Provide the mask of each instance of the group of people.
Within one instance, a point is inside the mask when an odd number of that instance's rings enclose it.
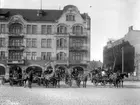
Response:
[[[93,82],[96,86],[99,82],[100,83],[104,85],[108,83],[111,85],[112,84],[114,84],[115,87],[123,87],[123,82],[125,77],[129,78],[128,77],[128,73],[121,73],[118,69],[117,72],[113,72],[112,70],[96,69],[98,70],[94,70],[93,69],[91,78],[92,84]]]

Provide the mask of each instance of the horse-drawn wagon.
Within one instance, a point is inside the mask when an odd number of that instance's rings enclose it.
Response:
[[[21,68],[19,68],[15,66],[14,66],[10,68],[9,75],[9,82],[11,86],[16,85],[22,86],[23,85],[22,76],[22,72]]]

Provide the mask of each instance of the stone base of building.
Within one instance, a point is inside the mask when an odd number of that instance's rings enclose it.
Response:
[[[86,65],[80,64],[76,64],[67,66],[67,64],[57,64],[53,62],[39,61],[27,61],[29,62],[24,65],[12,64],[14,65],[8,65],[5,63],[1,63],[0,66],[3,67],[3,72],[1,69],[0,71],[0,75],[4,75],[2,74],[7,75],[9,74],[10,67],[15,66],[19,67],[22,71],[23,73],[24,69],[26,72],[27,68],[35,66],[35,67],[39,67],[42,71],[43,73],[50,65],[53,69],[57,70],[55,69],[61,69],[59,68],[66,70],[64,71],[68,71],[68,72],[72,70],[76,69],[76,67],[78,67],[82,69],[84,70],[82,71],[86,71],[87,65],[85,64]]]

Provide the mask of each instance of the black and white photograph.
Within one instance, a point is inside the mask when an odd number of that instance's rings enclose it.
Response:
[[[140,105],[140,0],[0,0],[0,105]]]

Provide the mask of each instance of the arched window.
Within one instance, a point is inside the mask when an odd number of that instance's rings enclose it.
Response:
[[[73,29],[73,34],[74,34],[78,35],[83,34],[83,27],[79,25],[75,26],[73,26],[72,31]]]
[[[57,27],[57,33],[60,34],[66,34],[67,32],[67,28],[65,26],[61,26],[61,25]]]
[[[61,38],[57,40],[57,47],[60,48],[65,48],[67,44],[66,41],[66,39],[62,38]]]
[[[57,54],[57,60],[66,60],[66,54],[67,53],[61,52]]]
[[[9,32],[14,34],[18,34],[22,33],[22,25],[18,23],[14,23],[16,24],[12,24],[9,28]]]

